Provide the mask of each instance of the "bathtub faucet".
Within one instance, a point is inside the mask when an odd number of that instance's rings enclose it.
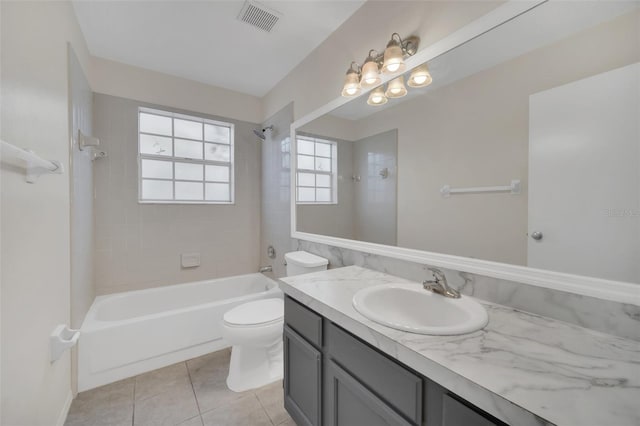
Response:
[[[268,266],[264,266],[260,267],[259,272],[261,273],[272,272],[273,270],[271,265],[266,265]]]

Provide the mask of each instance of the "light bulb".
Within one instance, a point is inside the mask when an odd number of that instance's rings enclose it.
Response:
[[[362,68],[362,74],[361,85],[364,87],[371,87],[380,84],[381,80],[379,73],[378,65],[375,61],[371,54],[366,60]]]
[[[423,64],[412,70],[409,80],[407,84],[411,87],[423,87],[427,86],[432,83],[432,77],[428,69],[427,64]]]
[[[421,76],[417,76],[412,80],[416,83],[419,84],[423,84],[427,79],[427,77],[423,75]]]
[[[352,68],[350,68],[347,72],[342,92],[341,93],[343,97],[351,97],[357,95],[360,91],[359,77],[359,73]]]
[[[404,71],[405,67],[404,59],[404,55],[399,35],[394,33],[391,39],[388,43],[386,48],[384,52],[384,59],[382,68],[382,72],[389,74],[394,73],[400,72]],[[395,39],[397,35],[398,40]]]
[[[390,63],[392,64],[388,64],[386,69],[391,73],[393,73],[397,72],[401,65],[400,63]]]
[[[407,94],[407,90],[404,84],[404,76],[400,76],[389,82],[386,93],[385,92],[386,97],[391,98],[397,98],[405,96]]]
[[[385,104],[388,100],[384,93],[383,87],[381,86],[372,91],[369,96],[367,103],[370,105],[375,106]]]

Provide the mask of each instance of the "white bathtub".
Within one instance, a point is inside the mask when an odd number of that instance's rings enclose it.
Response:
[[[78,390],[83,391],[224,348],[230,346],[222,338],[221,320],[224,313],[238,304],[257,299],[283,296],[276,282],[261,274],[250,274],[224,278],[114,294],[97,297],[90,308],[81,328],[78,352]]]

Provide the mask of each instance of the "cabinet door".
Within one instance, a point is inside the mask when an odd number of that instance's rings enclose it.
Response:
[[[387,425],[400,426],[408,426],[412,424],[398,414],[389,406],[371,392],[347,372],[330,359],[327,364],[327,370],[325,378],[325,386],[327,386],[326,413],[326,425],[331,426],[383,426]]]
[[[284,406],[298,426],[321,426],[321,353],[286,325],[284,331]]]

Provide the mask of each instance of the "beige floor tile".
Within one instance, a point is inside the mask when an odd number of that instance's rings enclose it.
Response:
[[[228,404],[202,414],[204,426],[271,426],[272,424],[267,415],[254,394],[247,394],[241,398]]]
[[[173,426],[192,418],[199,414],[197,403],[190,383],[184,383],[171,386],[164,392],[148,398],[136,401],[134,413],[134,426]]]
[[[183,422],[178,425],[179,426],[203,426],[202,418],[199,414],[198,416],[194,417]]]
[[[186,363],[183,362],[175,364],[137,376],[135,379],[135,400],[138,401],[156,395],[165,391],[170,387],[179,386],[189,382],[189,376]]]
[[[65,424],[67,426],[132,426],[133,412],[134,408],[133,403],[134,380],[128,379],[80,393],[71,405]]]
[[[228,389],[226,385],[226,380],[228,373],[230,354],[230,350],[223,350],[187,362],[187,364],[200,410],[202,412],[208,411],[226,405],[243,397],[251,392],[236,393]]]
[[[212,374],[217,377],[227,377],[231,353],[230,347],[222,350],[189,360],[186,362],[189,372],[193,376],[197,376],[201,374]]]
[[[274,383],[256,390],[255,393],[264,409],[274,425],[278,425],[291,418],[284,408],[283,392],[282,381],[278,381]]]
[[[289,418],[282,423],[281,423],[275,426],[297,426],[294,420],[290,417]]]

